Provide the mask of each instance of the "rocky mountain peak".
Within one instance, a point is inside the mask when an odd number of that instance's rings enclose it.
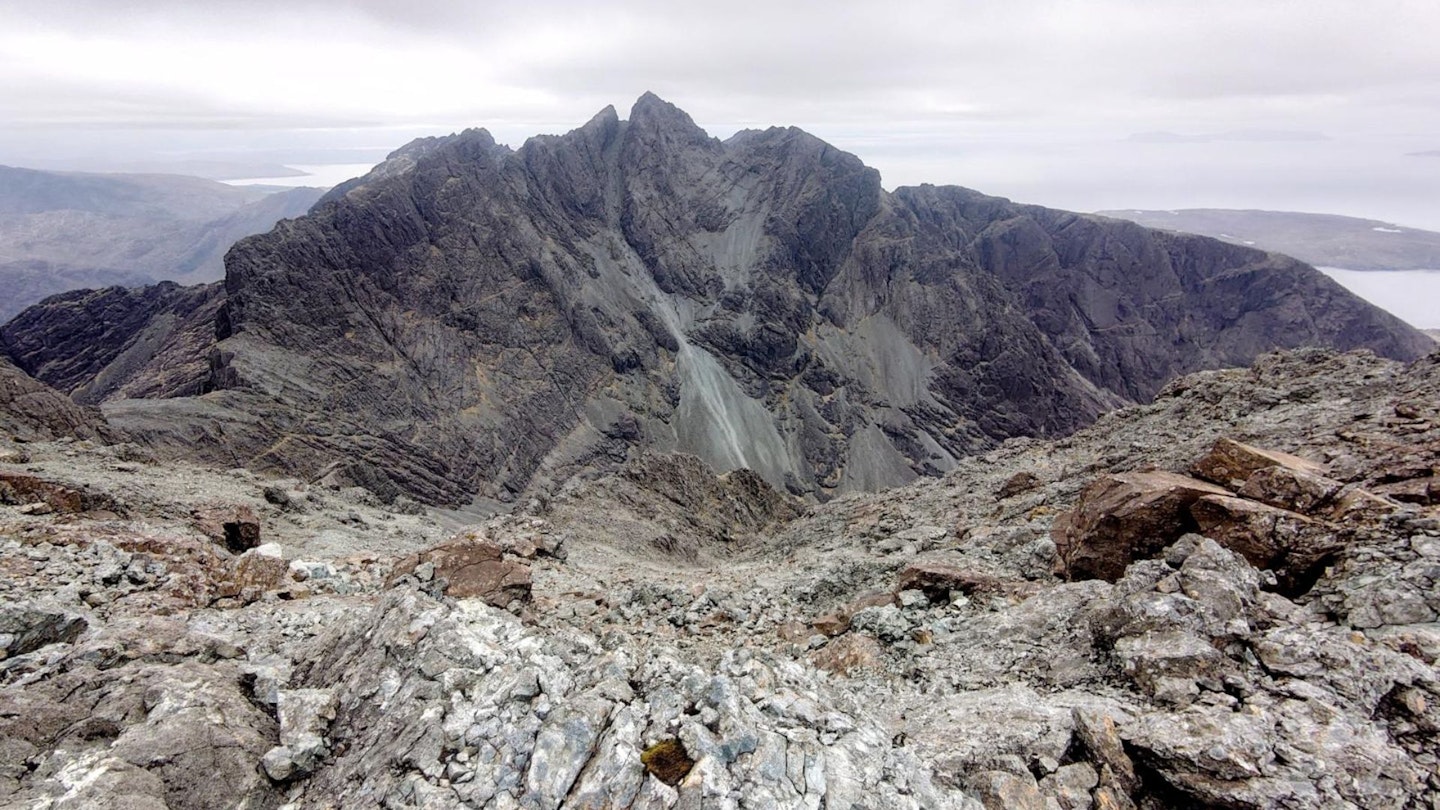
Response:
[[[774,487],[820,500],[936,475],[1012,436],[1067,434],[1121,403],[1146,400],[1178,373],[1241,363],[1270,348],[1317,344],[1413,359],[1432,347],[1428,339],[1294,260],[1216,241],[1012,202],[954,186],[882,190],[878,173],[856,158],[796,128],[745,132],[721,144],[675,106],[647,93],[623,121],[609,108],[568,134],[533,138],[513,152],[480,130],[409,144],[370,174],[335,189],[310,215],[238,244],[228,255],[224,305],[212,309],[218,339],[196,348],[190,325],[172,351],[130,353],[86,347],[85,327],[54,306],[24,320],[47,325],[45,342],[10,334],[8,346],[67,346],[16,360],[48,382],[43,368],[93,370],[104,382],[65,378],[64,390],[203,394],[200,398],[111,402],[110,418],[160,447],[224,460],[308,475],[341,463],[381,490],[446,504],[551,491],[576,474],[611,469],[643,449],[691,453],[718,471],[751,468]],[[132,335],[153,334],[148,296],[131,296],[118,319]],[[187,385],[175,369],[208,369]]]

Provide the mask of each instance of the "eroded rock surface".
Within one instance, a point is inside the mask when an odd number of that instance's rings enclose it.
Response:
[[[1406,366],[1372,356],[1311,351],[1262,357],[1253,367],[1183,377],[1152,404],[1122,410],[1062,441],[1015,440],[937,480],[799,510],[759,482],[718,478],[703,487],[683,459],[573,486],[506,516],[397,512],[367,492],[193,468],[165,480],[162,462],[122,462],[120,448],[80,442],[27,444],[33,474],[108,491],[125,513],[25,514],[19,506],[0,506],[0,679],[0,806],[579,808],[583,807],[1244,808],[1416,808],[1440,800],[1440,629],[1440,506],[1388,498],[1381,489],[1429,477],[1440,454],[1440,354]],[[1183,475],[1222,438],[1305,459],[1310,467],[1270,463],[1183,508],[1202,512],[1156,544],[1127,543],[1117,577],[1060,579],[1052,530],[1104,476]],[[449,543],[528,569],[529,597],[497,605],[438,589],[440,564],[424,578],[425,550]],[[192,526],[192,511],[207,503],[247,504],[262,522],[266,544],[236,555]],[[1256,541],[1311,539],[1327,549],[1323,562],[1291,577],[1292,556],[1257,553]],[[1302,534],[1277,533],[1274,513],[1308,522]],[[653,490],[683,479],[697,487],[681,499]],[[447,541],[423,532],[438,523],[459,524]]]
[[[694,455],[719,472],[748,469],[778,490],[822,500],[938,475],[1014,436],[1064,436],[1119,404],[1149,399],[1174,376],[1204,367],[1246,364],[1265,349],[1306,345],[1359,348],[1408,361],[1431,350],[1434,342],[1297,261],[1214,240],[1150,230],[1114,220],[1028,206],[957,187],[881,188],[879,175],[859,160],[795,128],[743,131],[723,142],[709,137],[682,111],[647,93],[623,121],[612,107],[566,135],[536,137],[512,151],[481,130],[411,143],[368,175],[332,190],[308,215],[238,244],[228,255],[225,288],[72,294],[31,310],[4,332],[11,352],[28,371],[87,400],[104,400],[108,418],[156,451],[315,480],[335,465],[388,502],[397,492],[434,505],[554,495],[573,475],[615,471],[639,448]]]

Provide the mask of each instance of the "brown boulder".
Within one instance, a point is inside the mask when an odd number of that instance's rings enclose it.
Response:
[[[228,504],[211,504],[192,510],[192,525],[203,534],[235,554],[240,554],[261,544],[261,529],[258,516],[250,506]]]
[[[424,581],[433,581],[440,584],[444,594],[457,599],[478,598],[493,606],[504,608],[514,601],[528,602],[531,597],[531,568],[521,561],[505,559],[504,551],[495,543],[473,540],[458,540],[436,546],[401,560],[396,566],[390,578],[392,584],[403,576],[412,575]]]
[[[1274,507],[1311,515],[1331,503],[1344,486],[1341,482],[1318,474],[1281,466],[1271,466],[1253,472],[1238,491],[1240,495]]]
[[[893,594],[885,592],[876,592],[863,595],[829,613],[815,619],[811,624],[816,631],[827,636],[836,636],[848,631],[853,617],[861,611],[871,607],[879,607],[894,604],[895,598]]]
[[[922,590],[933,601],[949,601],[952,592],[957,591],[967,596],[980,592],[1000,592],[1003,588],[1001,581],[992,576],[941,563],[911,563],[899,573],[898,590]]]
[[[1073,580],[1098,578],[1113,582],[1121,577],[1131,562],[1152,557],[1183,534],[1196,528],[1188,508],[1206,495],[1230,496],[1229,490],[1178,474],[1161,471],[1143,471],[1103,476],[1084,489],[1075,508],[1058,516],[1051,529],[1062,575]]]
[[[883,652],[879,642],[867,635],[858,633],[846,635],[811,654],[812,662],[816,667],[836,674],[847,675],[857,670],[878,668]]]
[[[1333,527],[1297,513],[1241,498],[1211,495],[1197,500],[1190,508],[1201,533],[1242,556],[1257,568],[1273,570],[1281,581],[1283,591],[1291,592],[1331,555],[1341,547]]]
[[[1217,440],[1209,452],[1192,466],[1190,472],[1201,479],[1232,488],[1238,488],[1257,471],[1269,467],[1283,467],[1291,470],[1322,476],[1324,471],[1320,465],[1287,453],[1262,449],[1223,437]]]

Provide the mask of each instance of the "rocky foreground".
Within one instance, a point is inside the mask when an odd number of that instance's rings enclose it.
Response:
[[[638,454],[616,475],[573,483],[511,515],[483,518],[379,500],[337,476],[302,482],[157,462],[144,448],[97,439],[0,443],[0,731],[0,807],[82,808],[344,807],[1401,808],[1440,806],[1437,741],[1440,724],[1440,352],[1409,366],[1371,356],[1307,351],[1262,357],[1253,368],[1202,373],[1171,383],[1153,404],[1122,410],[1064,441],[1013,440],[938,480],[807,508],[743,470],[716,479],[689,457]]]

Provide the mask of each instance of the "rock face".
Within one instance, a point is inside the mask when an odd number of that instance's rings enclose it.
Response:
[[[28,441],[50,439],[68,436],[82,438],[107,439],[116,436],[97,409],[80,406],[60,392],[32,378],[5,358],[0,356],[0,436]]]
[[[1219,242],[1025,205],[951,186],[882,190],[878,173],[796,128],[741,132],[723,143],[707,136],[682,111],[647,93],[623,122],[612,108],[566,136],[534,138],[513,152],[480,130],[410,144],[369,175],[336,188],[306,216],[237,245],[227,257],[226,297],[206,378],[155,387],[152,393],[211,390],[204,398],[111,403],[109,418],[149,444],[309,477],[338,461],[365,460],[354,477],[434,503],[512,497],[528,488],[548,492],[577,471],[610,468],[636,446],[693,454],[719,472],[749,467],[775,487],[823,499],[941,473],[1010,437],[1066,435],[1117,404],[1150,398],[1173,376],[1202,367],[1242,364],[1276,346],[1363,347],[1408,360],[1432,348],[1428,339],[1293,260]],[[67,376],[65,387],[111,397],[140,393],[97,386]],[[57,369],[109,367],[66,357],[51,360]]]
[[[0,328],[0,345],[23,370],[84,404],[97,404],[106,399],[185,396],[202,393],[208,370],[207,353],[215,338],[215,319],[225,294],[219,283],[192,287],[164,283],[137,289],[118,287],[67,292],[51,298],[41,307],[31,308]]]

